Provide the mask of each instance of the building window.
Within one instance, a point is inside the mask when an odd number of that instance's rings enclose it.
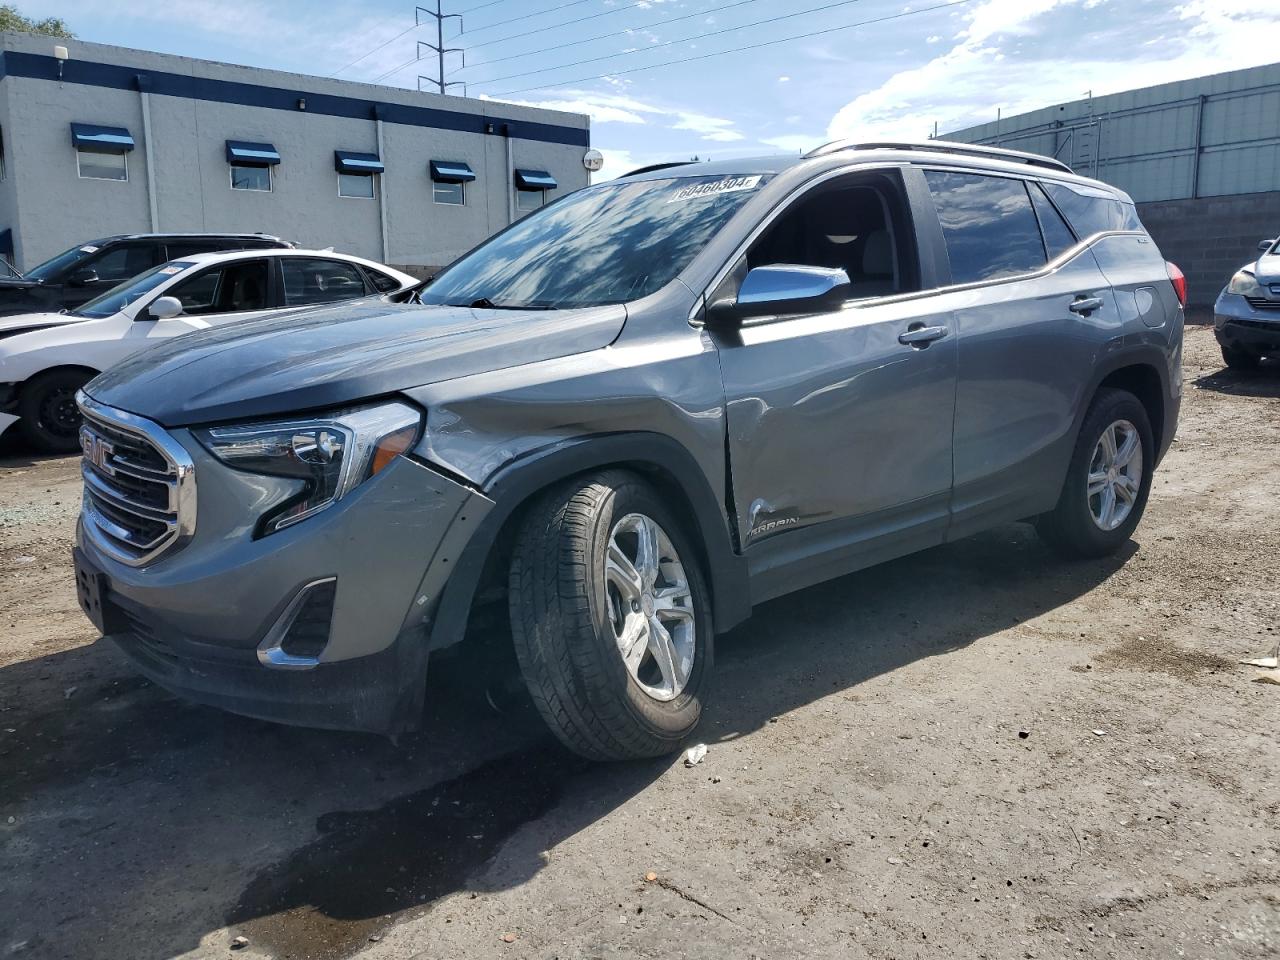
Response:
[[[3,133],[0,129],[0,181],[6,180],[6,168],[4,150]]]
[[[517,211],[531,211],[540,208],[546,201],[546,193],[558,188],[558,182],[547,171],[532,169],[514,169],[514,181],[517,192],[516,201]]]
[[[455,205],[465,205],[465,184],[461,182],[433,182],[433,201],[440,204]]]
[[[534,191],[522,190],[517,192],[517,209],[524,211],[530,211],[538,209],[545,203],[545,196],[543,191]]]
[[[338,174],[338,192],[340,197],[374,199],[376,195],[375,180],[385,169],[377,153],[364,153],[348,151],[335,151],[335,168]]]
[[[429,163],[430,174],[433,184],[433,201],[440,204],[451,205],[465,205],[465,185],[477,177],[466,162],[434,160]]]
[[[119,181],[128,181],[127,153],[135,148],[134,140],[127,129],[77,123],[71,123],[72,144],[77,153],[78,174],[80,178]]]
[[[376,194],[375,187],[376,176],[360,174],[338,173],[338,191],[340,197],[353,198],[374,199]]]
[[[226,156],[230,169],[230,185],[233,190],[268,192],[272,190],[272,167],[282,161],[280,155],[272,144],[229,140],[226,143]]]
[[[236,164],[230,164],[230,182],[232,190],[240,190],[270,192],[272,188],[271,168],[267,166],[247,166]]]
[[[89,179],[121,181],[128,181],[127,153],[100,153],[82,150],[77,150],[78,175],[81,179]]]

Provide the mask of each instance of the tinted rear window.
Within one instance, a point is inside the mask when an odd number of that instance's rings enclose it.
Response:
[[[1133,204],[1123,202],[1116,198],[1104,195],[1099,191],[1096,195],[1087,188],[1078,189],[1065,184],[1045,182],[1044,186],[1047,193],[1081,239],[1098,233],[1110,231],[1144,231]]]
[[[964,173],[926,171],[926,176],[943,231],[950,263],[953,283],[969,283],[1036,271],[1046,263],[1046,256],[1038,222],[1025,186],[1021,180]]]

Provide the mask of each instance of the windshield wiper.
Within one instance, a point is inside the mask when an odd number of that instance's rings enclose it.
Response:
[[[445,303],[444,306],[465,307],[476,309],[519,310],[550,310],[554,309],[553,305],[538,303],[497,303],[487,297],[481,297],[467,303]]]

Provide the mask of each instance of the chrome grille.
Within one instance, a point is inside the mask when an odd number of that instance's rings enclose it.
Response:
[[[1258,310],[1271,310],[1280,311],[1280,299],[1273,300],[1256,297],[1247,297],[1246,299],[1251,308]]]
[[[144,566],[188,539],[194,531],[196,502],[194,465],[186,451],[157,425],[142,418],[100,404],[81,392],[76,396],[84,421],[80,432],[84,488],[82,519],[85,533],[102,552],[130,566]]]

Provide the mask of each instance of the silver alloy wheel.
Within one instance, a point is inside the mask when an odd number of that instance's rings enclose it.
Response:
[[[645,693],[656,700],[666,702],[677,698],[689,680],[695,655],[695,621],[691,588],[682,564],[666,532],[652,518],[632,512],[616,522],[610,534],[604,572],[610,619],[615,641],[627,671]]]
[[[1088,504],[1095,524],[1104,531],[1111,531],[1123,524],[1133,509],[1141,487],[1143,472],[1143,452],[1140,434],[1134,424],[1127,420],[1117,420],[1103,431],[1095,448],[1088,474]]]

